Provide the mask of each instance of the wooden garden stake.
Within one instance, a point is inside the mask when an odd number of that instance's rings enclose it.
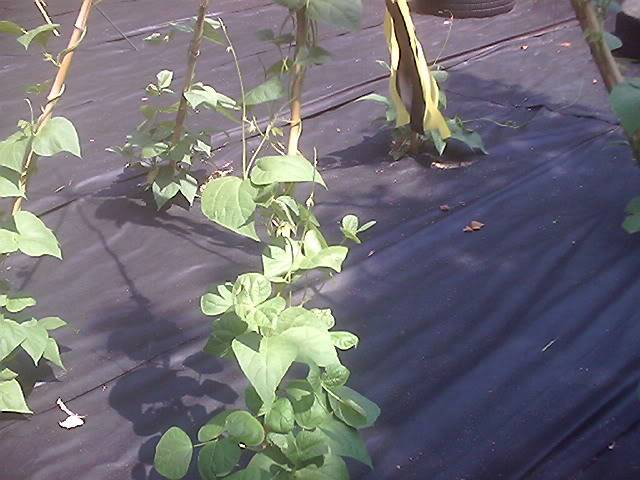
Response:
[[[603,28],[591,0],[571,0],[574,9],[591,51],[592,55],[607,88],[610,92],[617,84],[624,82],[624,79],[612,54],[605,41]]]
[[[307,43],[308,30],[306,6],[296,11],[296,32],[295,39],[296,43],[295,50],[295,54],[296,62],[293,69],[293,77],[291,91],[291,121],[287,155],[296,155],[298,152],[299,141],[302,131],[302,120],[301,116],[302,106],[302,91],[306,68],[298,62],[300,53]]]
[[[182,135],[187,112],[187,100],[184,94],[190,90],[194,78],[197,59],[199,55],[204,31],[204,23],[209,4],[209,0],[201,0],[197,18],[194,28],[193,36],[190,44],[187,70],[179,106],[176,116],[176,120],[172,138],[172,144],[174,145],[178,143]],[[171,165],[175,171],[177,167],[177,160],[172,160]]]
[[[572,5],[591,51],[592,56],[598,68],[602,78],[609,92],[615,87],[625,81],[624,77],[621,73],[617,63],[605,41],[605,33],[603,29],[603,24],[598,17],[597,13],[591,0],[571,0]],[[629,141],[631,145],[636,160],[640,161],[640,132],[636,132],[635,135],[628,134]]]
[[[87,23],[93,4],[93,0],[83,0],[82,4],[75,23],[74,28],[66,49],[64,50],[61,62],[43,110],[37,121],[33,132],[37,134],[44,125],[48,122],[52,115],[53,110],[64,91],[65,82],[70,69],[75,51],[80,44],[86,32]],[[30,148],[23,163],[22,174],[20,180],[20,187],[23,192],[26,191],[30,174],[32,167],[34,155],[33,150]],[[15,201],[12,210],[14,214],[20,211],[23,199],[22,197],[18,197]]]

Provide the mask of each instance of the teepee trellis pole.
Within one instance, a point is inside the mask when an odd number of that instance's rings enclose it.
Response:
[[[71,67],[75,51],[79,46],[86,34],[87,22],[93,6],[93,0],[83,0],[67,48],[62,52],[59,67],[42,112],[37,121],[34,130],[36,135],[47,122],[48,122],[52,115],[54,108],[64,92],[65,83]],[[32,149],[29,149],[24,160],[22,172],[20,180],[20,189],[24,192],[26,191],[30,174],[33,167],[34,154]],[[21,209],[23,198],[19,197],[14,202],[12,211],[15,215]]]
[[[591,0],[571,0],[572,5],[591,51],[592,56],[598,68],[605,85],[609,92],[625,81],[616,61],[612,54],[610,49],[606,43],[603,27],[603,23],[599,18],[595,8]],[[627,133],[628,138],[636,160],[640,162],[640,130],[634,133]]]

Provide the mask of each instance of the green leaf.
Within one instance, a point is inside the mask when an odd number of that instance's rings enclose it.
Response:
[[[156,448],[154,459],[154,466],[158,473],[171,480],[178,480],[182,478],[187,474],[193,453],[193,446],[189,437],[184,431],[177,427],[171,427],[161,438]]]
[[[37,155],[44,156],[52,156],[64,151],[68,152],[80,158],[81,156],[79,141],[77,133],[75,128],[71,121],[63,117],[53,117],[40,128],[34,138],[33,145],[33,150]]]
[[[231,351],[231,342],[238,336],[246,332],[247,328],[247,324],[238,317],[232,310],[223,315],[220,319],[214,322],[212,334],[209,339],[204,349],[205,352],[217,356],[225,356]]]
[[[8,168],[16,172],[22,172],[23,163],[29,148],[30,141],[30,137],[20,131],[15,133],[0,143],[0,166]]]
[[[250,177],[253,184],[258,185],[268,185],[274,183],[315,182],[327,188],[320,174],[310,162],[300,155],[293,155],[291,156],[270,156],[259,158],[251,171]]]
[[[169,70],[162,70],[156,75],[157,81],[157,85],[160,89],[164,89],[168,88],[171,84],[173,79],[173,72]]]
[[[310,255],[306,255],[301,263],[300,268],[304,270],[308,270],[318,268],[329,268],[337,272],[341,272],[342,264],[346,258],[348,252],[348,248],[344,246],[331,246]]]
[[[277,333],[281,333],[289,329],[297,327],[323,328],[326,330],[326,324],[318,320],[318,317],[311,311],[303,307],[288,307],[281,315],[278,324]]]
[[[28,407],[25,401],[24,395],[20,386],[17,380],[13,379],[14,380],[0,381],[0,411],[3,412],[26,413],[33,413]]]
[[[274,476],[270,472],[251,466],[244,469],[237,471],[225,478],[225,480],[273,480]]]
[[[332,329],[335,324],[335,319],[330,309],[312,309],[311,311],[315,316],[327,329]]]
[[[374,226],[377,222],[374,220],[372,220],[366,223],[357,229],[358,233],[361,233],[369,229]]]
[[[256,333],[251,332],[234,339],[232,343],[232,348],[242,370],[263,401],[263,408],[267,411],[271,408],[275,399],[275,391],[289,368],[297,356],[297,348],[287,340],[276,336],[260,338]]]
[[[221,26],[219,21],[214,19],[205,18],[203,28],[203,38],[213,43],[220,45],[224,45],[226,42],[225,37],[221,30]]]
[[[179,189],[182,194],[189,203],[192,206],[197,193],[198,185],[197,181],[194,177],[190,175],[183,171],[183,174],[179,176]]]
[[[201,204],[202,211],[207,218],[234,232],[259,242],[255,227],[254,215],[256,209],[256,205],[253,199],[256,192],[255,188],[248,182],[232,176],[227,176],[212,180],[205,185],[202,195]]]
[[[626,207],[626,212],[630,214],[639,214],[640,212],[640,196],[633,198]]]
[[[4,33],[19,36],[26,32],[24,28],[13,22],[4,20],[0,22],[0,33]]]
[[[313,465],[309,465],[302,469],[295,472],[293,476],[294,479],[303,480],[349,480],[349,473],[345,462],[338,455],[325,455],[323,458],[323,463],[321,466]]]
[[[350,332],[342,331],[335,331],[330,333],[333,343],[338,349],[343,350],[348,350],[354,348],[358,346],[359,340],[357,336]]]
[[[245,397],[245,403],[249,411],[254,415],[258,415],[261,410],[262,410],[263,404],[262,400],[253,386],[248,386],[245,390],[244,399]]]
[[[18,377],[18,374],[7,368],[2,369],[4,370],[0,370],[0,381],[8,381],[14,379]]]
[[[361,242],[357,236],[359,225],[359,220],[357,216],[350,214],[343,217],[341,224],[341,231],[346,238],[360,244]]]
[[[21,174],[6,167],[0,166],[0,198],[25,197],[25,195],[20,185],[20,180]]]
[[[245,105],[252,106],[277,100],[286,96],[287,92],[285,87],[280,77],[272,77],[245,94]]]
[[[184,93],[184,97],[192,108],[195,109],[204,104],[207,107],[217,109],[219,106],[227,109],[237,109],[236,101],[216,91],[213,87],[199,83],[193,85],[190,90]]]
[[[169,165],[160,167],[158,174],[155,177],[152,184],[152,190],[155,202],[158,209],[162,208],[165,204],[177,195],[180,190],[181,183],[175,178],[173,167]]]
[[[297,361],[309,364],[323,367],[339,363],[336,351],[329,333],[326,329],[306,326],[290,328],[281,333],[280,337],[289,341],[298,348]]]
[[[38,320],[38,324],[42,327],[49,331],[51,330],[55,330],[59,328],[63,327],[68,324],[62,319],[58,317],[46,317]]]
[[[320,252],[324,249],[328,247],[327,243],[319,229],[315,228],[312,228],[305,234],[303,243],[304,245],[304,251],[305,255],[310,256]]]
[[[326,405],[322,404],[320,398],[326,395],[322,392],[316,393],[312,386],[306,381],[302,380],[298,380],[289,383],[287,387],[287,394],[292,403],[295,421],[304,429],[311,429],[315,428],[326,420],[330,415]]]
[[[26,340],[26,333],[20,324],[14,321],[0,318],[0,362],[8,356],[20,345]]]
[[[478,133],[465,127],[465,126],[459,118],[454,118],[447,122],[451,132],[451,136],[443,144],[441,152],[439,148],[439,152],[441,155],[447,142],[454,139],[463,143],[472,150],[478,150],[485,154],[488,154],[481,137]],[[433,130],[431,133],[435,143],[436,143],[439,135],[437,131]]]
[[[283,277],[290,272],[294,272],[299,268],[299,264],[302,259],[301,250],[299,243],[288,239],[284,239],[278,244],[273,244],[266,247],[262,257],[264,275],[272,282],[283,281]]]
[[[54,338],[48,337],[47,344],[43,353],[43,358],[44,358],[60,368],[65,369],[60,355],[59,348],[57,343]]]
[[[300,463],[308,461],[314,458],[328,453],[328,448],[325,442],[325,437],[321,432],[315,431],[309,431],[303,430],[298,433],[295,439],[297,457],[295,462]]]
[[[622,227],[630,234],[634,234],[640,232],[640,214],[635,214],[627,217],[623,222]]]
[[[308,0],[307,12],[309,17],[315,20],[326,22],[336,27],[352,31],[360,28],[360,24],[362,12],[362,5],[361,0]]]
[[[603,31],[604,36],[604,40],[608,48],[613,51],[622,47],[623,43],[620,38],[619,38],[613,34],[609,33],[611,32]]]
[[[265,418],[265,425],[269,431],[285,434],[292,431],[295,424],[293,407],[289,399],[285,398],[279,398],[274,403],[271,409],[267,414]]]
[[[204,314],[210,316],[215,316],[220,315],[228,311],[233,305],[233,297],[232,293],[233,283],[228,282],[223,285],[219,285],[215,287],[216,294],[213,288],[201,297],[201,309]]]
[[[198,434],[198,442],[209,442],[219,437],[225,430],[226,419],[234,410],[226,410],[216,415],[206,424],[199,429]]]
[[[20,325],[25,333],[25,339],[21,344],[22,347],[32,359],[36,366],[42,357],[48,345],[49,336],[47,330],[40,326],[38,324],[36,320],[31,320]]]
[[[328,389],[330,404],[336,416],[351,426],[358,429],[372,426],[377,419],[380,413],[379,407],[374,403],[351,388],[344,386],[337,386]]]
[[[247,322],[250,330],[257,331],[262,328],[262,333],[271,332],[275,329],[278,319],[279,314],[286,308],[286,302],[283,297],[277,296],[257,306],[247,305],[236,305],[235,309],[238,315]]]
[[[318,428],[325,436],[325,440],[332,453],[339,456],[352,458],[372,467],[372,462],[365,445],[357,431],[349,427],[340,421],[329,416]]]
[[[44,255],[50,255],[60,259],[61,257],[61,252],[56,238],[52,231],[35,215],[27,211],[21,210],[13,216],[18,235],[17,241],[19,250],[28,255],[34,257],[38,257]]]
[[[337,387],[342,386],[348,381],[350,375],[350,371],[343,365],[338,364],[336,365],[331,365],[327,367],[321,377],[323,386],[327,388],[333,388]]]
[[[222,439],[215,442],[205,445],[198,454],[198,468],[200,475],[203,480],[216,480],[216,478],[228,475],[233,470],[240,460],[241,454],[241,450],[237,444],[229,439]]]
[[[304,47],[301,51],[296,59],[296,63],[304,66],[319,65],[328,63],[331,59],[331,53],[321,47],[318,46],[314,46],[310,48]]]
[[[640,116],[638,113],[640,110],[640,84],[633,81],[633,79],[629,79],[623,83],[615,86],[612,90],[609,98],[612,107],[614,111],[619,118],[626,132],[633,136],[640,130]]]
[[[226,418],[226,430],[229,435],[239,441],[248,446],[255,446],[259,445],[264,441],[265,433],[261,423],[247,411],[234,411]]]
[[[261,274],[257,273],[248,273],[239,276],[233,286],[232,290],[232,294],[234,305],[249,305],[256,306],[265,301],[271,296],[272,290],[271,284],[268,279]]]
[[[27,31],[19,37],[18,36],[17,41],[25,47],[25,50],[29,48],[30,44],[34,41],[39,44],[44,48],[46,47],[48,41],[54,30],[55,30],[61,26],[58,24],[45,24],[28,31]]]
[[[23,310],[36,304],[36,300],[31,297],[22,296],[24,297],[8,297],[5,304],[5,308],[12,313],[17,313]]]
[[[352,232],[357,232],[358,230],[359,224],[359,220],[357,216],[352,214],[351,214],[344,216],[341,223],[343,229]]]
[[[0,254],[12,253],[18,250],[18,241],[19,237],[18,233],[13,230],[3,229],[5,228],[0,228]]]

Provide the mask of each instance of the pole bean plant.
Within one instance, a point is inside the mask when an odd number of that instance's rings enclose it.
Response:
[[[336,321],[330,308],[309,308],[308,281],[340,272],[348,253],[347,240],[360,244],[360,235],[376,222],[361,223],[354,214],[343,217],[341,227],[344,238],[340,244],[329,244],[313,211],[316,188],[327,188],[318,167],[315,153],[311,162],[298,147],[302,129],[302,94],[305,77],[312,66],[326,62],[331,54],[318,45],[318,23],[325,22],[339,28],[357,29],[362,11],[360,0],[274,0],[288,10],[280,31],[260,31],[259,37],[274,44],[283,57],[266,71],[264,83],[246,92],[236,53],[224,23],[219,18],[213,23],[227,41],[226,47],[237,68],[241,99],[226,102],[236,108],[242,128],[241,173],[211,178],[202,188],[201,207],[205,216],[223,228],[264,244],[261,271],[245,273],[224,284],[211,287],[201,298],[201,312],[214,318],[211,334],[204,349],[209,354],[235,361],[250,383],[244,397],[246,408],[223,410],[199,429],[195,440],[177,426],[169,428],[156,446],[154,466],[161,475],[170,479],[182,479],[188,472],[197,448],[197,469],[202,479],[349,479],[344,457],[373,465],[359,431],[373,425],[380,413],[378,406],[347,385],[351,371],[340,362],[339,351],[355,348],[360,340],[355,334],[335,328]],[[288,144],[279,140],[283,134],[281,112],[290,110]],[[272,106],[268,120],[260,120],[253,110],[259,104]],[[202,83],[193,89],[206,95],[216,90]],[[252,134],[259,146],[250,154],[248,147]],[[302,199],[297,187],[305,186]]]
[[[0,33],[16,36],[18,44],[27,49],[35,45],[41,46],[44,60],[51,63],[56,69],[55,77],[49,81],[26,87],[26,94],[36,96],[50,90],[39,116],[35,117],[30,99],[25,99],[31,114],[29,119],[17,122],[17,131],[0,143],[0,198],[4,199],[6,208],[2,212],[0,231],[0,251],[3,261],[8,255],[18,252],[33,257],[50,256],[61,259],[61,250],[54,234],[37,215],[23,208],[23,201],[27,198],[29,183],[35,174],[38,161],[65,152],[80,157],[80,147],[77,133],[71,121],[64,117],[53,115],[53,111],[64,92],[65,81],[70,68],[74,53],[86,33],[86,24],[92,5],[92,0],[85,0],[82,4],[74,30],[67,47],[55,56],[47,50],[47,43],[52,33],[61,26],[49,23],[28,30],[10,21],[0,21]],[[11,369],[21,351],[27,354],[36,365],[44,359],[59,367],[64,369],[57,341],[49,333],[67,323],[58,317],[34,318],[25,310],[36,304],[36,300],[19,292],[14,292],[8,282],[2,281],[0,296],[0,412],[32,413],[26,403],[24,393],[16,372]]]
[[[194,159],[205,158],[211,155],[210,138],[212,133],[206,130],[192,131],[186,125],[189,112],[195,113],[200,109],[212,109],[230,117],[239,108],[234,100],[217,92],[211,87],[195,81],[196,68],[203,41],[221,45],[225,42],[220,23],[215,19],[205,18],[210,0],[203,0],[199,6],[197,17],[190,21],[171,24],[168,33],[156,33],[144,39],[151,44],[161,44],[169,42],[177,32],[190,33],[192,37],[188,50],[186,73],[183,86],[178,96],[172,88],[174,72],[170,70],[161,70],[156,76],[156,81],[145,88],[146,93],[154,102],[145,103],[140,109],[145,119],[128,138],[124,145],[110,150],[120,153],[131,160],[127,166],[146,171],[146,187],[151,189],[158,210],[180,195],[192,206],[199,185],[190,172]]]

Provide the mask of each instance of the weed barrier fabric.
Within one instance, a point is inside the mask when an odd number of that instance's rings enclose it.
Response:
[[[343,273],[318,291],[314,304],[332,307],[340,325],[361,335],[361,347],[342,357],[353,373],[354,387],[381,404],[383,415],[367,437],[376,468],[373,473],[351,464],[353,479],[621,479],[637,477],[639,403],[634,393],[640,378],[640,325],[637,309],[640,240],[619,228],[627,201],[638,193],[640,176],[608,110],[605,95],[576,24],[563,1],[522,1],[510,15],[489,20],[455,21],[443,57],[451,72],[448,94],[451,113],[459,113],[481,132],[491,155],[481,157],[453,147],[448,157],[475,163],[462,169],[429,169],[430,156],[391,162],[386,155],[390,133],[375,127],[379,106],[353,100],[370,91],[385,92],[387,84],[374,60],[386,57],[380,27],[382,2],[367,4],[364,30],[356,34],[326,31],[324,45],[334,53],[334,63],[311,72],[302,149],[320,148],[320,167],[331,192],[318,195],[318,212],[336,240],[339,220],[346,212],[379,221],[364,246],[354,249]],[[179,425],[192,434],[218,410],[239,404],[245,386],[236,365],[201,354],[211,321],[199,313],[199,298],[205,287],[259,268],[258,246],[214,227],[194,208],[189,212],[178,207],[159,213],[147,206],[134,177],[122,173],[122,160],[101,150],[121,141],[138,120],[135,111],[141,90],[159,69],[183,63],[186,39],[153,56],[140,39],[162,22],[190,16],[197,2],[139,1],[103,2],[101,6],[141,50],[130,48],[97,13],[92,16],[95,34],[79,53],[60,114],[69,115],[80,126],[84,160],[57,158],[45,164],[29,207],[46,212],[45,221],[58,232],[65,254],[65,261],[12,259],[7,264],[14,283],[39,298],[38,313],[60,315],[72,324],[57,334],[68,371],[34,370],[30,404],[37,413],[31,417],[3,416],[0,422],[1,480],[32,479],[158,479],[151,467],[155,445],[168,426]],[[251,38],[255,29],[271,27],[282,12],[260,1],[218,2],[236,42],[244,47],[248,81],[257,83],[261,72],[248,69],[262,47]],[[44,69],[2,40],[2,71],[11,95],[2,93],[0,129],[8,133],[21,107],[18,97],[23,75],[46,78]],[[233,95],[233,73],[224,54],[204,54],[199,76]],[[416,24],[429,51],[439,51],[449,28],[442,19],[419,17]],[[57,397],[88,420],[84,426],[68,432],[58,427]],[[235,134],[213,160],[218,166],[237,159],[240,150]],[[11,3],[5,16],[36,24],[38,20],[27,6]],[[73,1],[50,6],[62,24],[73,16]],[[474,219],[487,224],[479,233],[463,233],[462,228]],[[212,165],[202,165],[201,177],[211,172]]]

